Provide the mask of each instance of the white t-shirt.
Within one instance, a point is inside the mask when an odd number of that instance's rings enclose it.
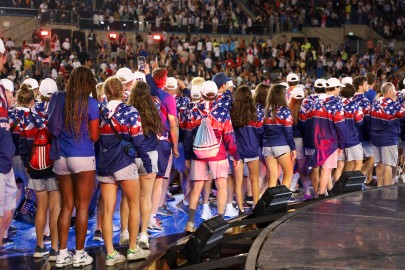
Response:
[[[207,69],[211,69],[212,67],[212,60],[211,59],[207,57],[204,62],[205,66]]]
[[[212,47],[213,45],[211,41],[207,41],[209,42],[206,42],[206,49],[208,52],[212,51]]]

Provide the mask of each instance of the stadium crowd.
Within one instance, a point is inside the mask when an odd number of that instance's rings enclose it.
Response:
[[[7,7],[29,8],[38,10],[42,22],[77,23],[76,17],[80,17],[80,27],[96,29],[149,31],[158,30],[174,32],[229,33],[235,33],[249,34],[250,32],[266,34],[271,34],[282,31],[301,31],[303,26],[312,27],[340,27],[345,24],[363,24],[368,25],[387,39],[403,40],[405,19],[403,14],[405,10],[405,5],[403,1],[386,0],[341,0],[337,1],[323,0],[315,0],[308,2],[293,0],[266,1],[262,0],[248,1],[241,1],[241,5],[254,12],[247,14],[235,0],[199,1],[123,1],[81,1],[32,0],[28,1],[0,1],[0,6]]]
[[[327,196],[343,171],[359,170],[367,176],[366,185],[392,185],[397,179],[405,134],[403,123],[405,108],[403,93],[405,73],[403,47],[395,52],[393,46],[382,48],[371,40],[364,55],[354,52],[346,42],[336,51],[321,41],[312,45],[309,40],[287,40],[285,35],[277,44],[271,39],[250,35],[243,39],[229,37],[225,40],[217,40],[205,35],[191,35],[163,34],[161,41],[156,44],[151,35],[135,34],[135,43],[124,33],[109,41],[98,40],[95,32],[90,32],[86,43],[77,39],[61,39],[53,33],[50,52],[40,39],[32,44],[16,44],[9,37],[0,42],[0,208],[0,232],[3,249],[11,245],[16,229],[10,226],[16,208],[27,194],[24,204],[36,200],[35,224],[37,243],[33,256],[38,259],[48,255],[60,267],[72,264],[76,267],[91,264],[93,260],[84,250],[88,219],[88,209],[97,186],[100,191],[97,207],[97,228],[93,233],[93,240],[103,242],[107,251],[106,265],[145,258],[150,255],[148,234],[166,229],[159,217],[172,215],[173,206],[188,216],[186,232],[194,232],[196,214],[207,220],[217,214],[227,218],[237,216],[252,209],[266,188],[281,184],[293,191],[301,184],[306,199]],[[112,239],[113,226],[112,221],[118,185],[122,191],[120,210],[120,245],[128,245],[127,257],[115,251]],[[184,197],[177,205],[169,205],[168,186],[174,177],[179,177]],[[67,251],[67,236],[72,215],[75,215],[76,243],[75,255]],[[403,8],[402,2],[376,1],[376,11],[384,15],[387,8]],[[279,15],[298,3],[293,1],[276,1],[275,10]],[[350,12],[358,12],[360,2],[350,1]],[[42,134],[48,149],[40,148],[38,134]],[[208,204],[212,193],[216,198],[216,211]],[[336,7],[324,2],[326,11],[333,15]],[[197,213],[200,196],[203,210]],[[122,9],[118,4],[111,9],[118,12]],[[325,25],[337,23],[326,19]],[[372,2],[362,1],[365,7]]]

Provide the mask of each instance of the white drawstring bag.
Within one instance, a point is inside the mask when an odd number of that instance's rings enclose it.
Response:
[[[218,153],[221,144],[222,136],[219,143],[215,135],[213,128],[212,128],[210,119],[207,117],[203,117],[200,125],[197,131],[197,133],[193,143],[193,150],[198,159],[206,159],[216,157]]]

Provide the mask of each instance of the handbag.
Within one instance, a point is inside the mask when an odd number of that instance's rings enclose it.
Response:
[[[132,142],[132,141],[127,140],[120,134],[117,131],[113,125],[111,119],[106,119],[109,125],[117,139],[120,141],[120,144],[123,149],[123,150],[129,157],[134,158],[137,156],[136,150]]]

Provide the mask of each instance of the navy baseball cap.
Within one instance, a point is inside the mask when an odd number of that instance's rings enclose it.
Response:
[[[226,73],[221,72],[216,74],[215,74],[212,79],[216,84],[218,88],[218,89],[222,87],[222,85],[227,84],[228,81],[233,79],[227,77],[225,74]]]

